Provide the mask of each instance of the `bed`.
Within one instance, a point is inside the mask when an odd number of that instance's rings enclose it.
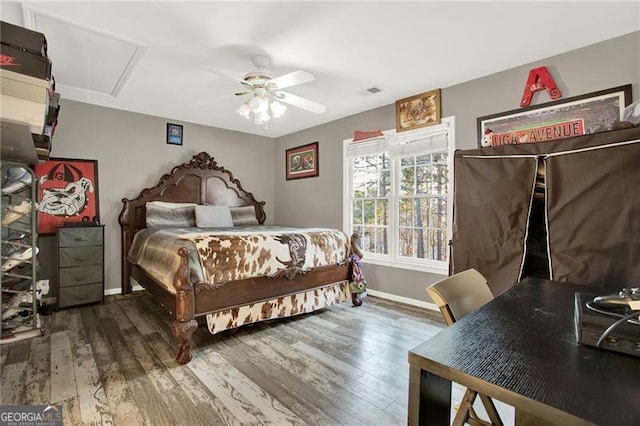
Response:
[[[122,290],[124,295],[132,291],[132,278],[156,298],[174,317],[172,332],[180,342],[176,361],[184,365],[191,360],[191,335],[205,319],[210,332],[215,333],[264,320],[287,317],[313,311],[349,299],[358,307],[363,284],[357,234],[348,238],[339,231],[321,228],[298,229],[263,225],[266,219],[264,204],[244,189],[239,181],[206,152],[200,152],[188,162],[176,166],[153,187],[144,189],[133,199],[122,198],[123,208],[119,216],[121,231]],[[182,222],[184,212],[193,207],[200,228],[192,222]],[[209,219],[219,214],[224,212],[222,221]],[[228,223],[227,209],[231,215],[232,223]]]

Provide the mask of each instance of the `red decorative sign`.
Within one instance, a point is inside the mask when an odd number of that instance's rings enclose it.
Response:
[[[556,123],[549,125],[503,133],[499,133],[485,132],[485,137],[490,138],[488,146],[496,146],[512,144],[518,144],[544,142],[581,135],[585,134],[584,123],[584,119],[575,119],[569,121]]]
[[[559,99],[562,95],[555,82],[551,76],[547,68],[543,66],[538,68],[532,69],[529,74],[522,98],[520,106],[525,107],[530,105],[534,93],[541,90],[545,90],[548,92],[551,99]]]
[[[356,142],[379,137],[383,136],[383,134],[380,130],[370,131],[360,131],[356,130],[355,132],[354,130],[354,135],[353,142]]]

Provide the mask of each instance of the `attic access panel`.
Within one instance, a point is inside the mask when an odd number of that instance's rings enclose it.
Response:
[[[52,61],[52,73],[57,83],[76,88],[113,96],[117,96],[145,49],[142,45],[90,28],[59,19],[36,10],[23,7],[24,20],[27,28],[46,34],[48,45],[48,55]]]

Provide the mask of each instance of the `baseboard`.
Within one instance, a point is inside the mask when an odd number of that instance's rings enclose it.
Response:
[[[396,295],[388,293],[367,288],[367,294],[376,297],[393,301],[427,309],[439,312],[437,305],[427,302],[419,300]]]
[[[409,298],[367,288],[367,294],[379,298],[398,302],[413,306],[424,308],[438,312],[440,312],[438,308],[435,304],[415,299]],[[117,288],[115,289],[109,289],[105,290],[105,295],[114,295],[121,294],[121,288]],[[132,286],[132,291],[140,291],[145,289],[141,286],[137,285]]]
[[[106,296],[122,294],[121,288],[117,288],[113,289],[106,289],[104,293]],[[140,291],[145,289],[142,286],[138,285],[134,285],[133,287],[132,285],[132,291]]]

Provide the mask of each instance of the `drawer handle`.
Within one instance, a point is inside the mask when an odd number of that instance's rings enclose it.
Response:
[[[85,261],[89,260],[89,257],[76,257],[75,260],[78,261]]]
[[[82,281],[86,279],[88,277],[86,276],[82,276],[78,277],[75,277],[75,280],[78,281]]]
[[[89,239],[85,237],[77,237],[76,236],[75,241],[89,241]]]
[[[77,300],[83,300],[89,297],[89,294],[85,294],[83,295],[76,295],[75,298]]]

